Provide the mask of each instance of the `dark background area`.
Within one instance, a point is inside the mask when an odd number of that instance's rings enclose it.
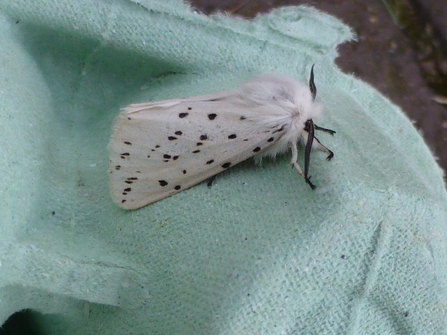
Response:
[[[348,42],[339,46],[339,57],[335,62],[343,72],[353,74],[360,79],[372,85],[401,108],[415,124],[443,169],[447,170],[447,3],[443,0],[398,0],[394,1],[378,0],[325,0],[317,1],[295,0],[192,0],[190,5],[204,13],[209,14],[218,11],[230,13],[234,15],[251,18],[260,13],[265,13],[276,7],[304,5],[312,6],[336,17],[351,27],[357,36],[357,41]]]

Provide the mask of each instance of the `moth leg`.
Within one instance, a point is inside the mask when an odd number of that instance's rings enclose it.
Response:
[[[208,187],[211,187],[216,177],[216,175],[215,175],[211,177],[210,177],[207,184]]]
[[[305,159],[304,176],[306,183],[310,186],[313,191],[316,187],[310,180],[311,176],[308,175],[309,170],[310,158],[311,151],[314,146],[313,145],[315,137],[314,135],[315,127],[313,122],[312,119],[310,119],[306,121],[304,130],[307,134],[307,137],[305,149]]]
[[[323,131],[332,134],[330,135],[334,135],[336,132],[330,129],[325,128],[317,126],[318,125],[314,124],[315,128],[315,130]]]
[[[333,159],[334,153],[321,143],[318,139],[319,138],[314,137],[314,141],[313,146],[316,149],[326,152],[328,155],[326,159],[329,160]]]
[[[292,156],[290,164],[294,167],[303,178],[306,179],[306,178],[302,170],[297,161],[298,159],[298,150],[296,142],[291,145]]]

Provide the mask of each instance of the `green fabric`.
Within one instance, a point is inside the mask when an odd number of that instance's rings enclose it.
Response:
[[[334,64],[337,45],[353,37],[349,29],[334,18],[307,7],[280,8],[251,22],[224,16],[205,17],[177,1],[1,0],[0,86],[1,213],[0,238],[0,315],[2,322],[15,312],[26,308],[35,311],[44,334],[438,334],[447,333],[447,199],[441,171],[424,142],[402,112],[370,86],[339,71]],[[285,73],[306,83],[313,63],[318,91],[317,100],[325,104],[324,120],[318,125],[338,131],[334,138],[322,132],[318,138],[336,154],[330,163],[322,152],[313,153],[311,165],[312,180],[318,187],[314,192],[289,165],[290,154],[256,167],[250,160],[220,174],[210,189],[204,183],[136,211],[123,211],[112,203],[108,187],[108,142],[115,116],[126,104],[210,93],[235,87],[241,80],[261,71]]]

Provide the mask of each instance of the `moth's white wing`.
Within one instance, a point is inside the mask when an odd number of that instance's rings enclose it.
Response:
[[[128,106],[118,115],[109,147],[110,153],[110,183],[112,198],[117,205],[126,209],[135,209],[182,191],[248,158],[271,149],[286,132],[287,122],[264,122],[258,116],[259,106],[248,106],[237,103],[237,99],[224,99],[231,91],[206,96],[162,101]]]
[[[148,110],[155,108],[158,109],[163,108],[167,109],[182,103],[191,102],[196,102],[215,101],[229,98],[237,95],[239,90],[234,90],[232,91],[226,91],[204,95],[184,98],[178,99],[174,99],[164,100],[152,102],[148,102],[137,104],[132,104],[124,108],[123,112],[124,111],[129,114],[143,110],[143,109]]]

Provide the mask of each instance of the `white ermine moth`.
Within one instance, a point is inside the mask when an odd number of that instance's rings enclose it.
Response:
[[[316,90],[312,65],[309,83],[309,88],[285,76],[265,74],[245,83],[238,89],[182,99],[176,99],[130,105],[124,108],[117,118],[109,145],[110,157],[109,171],[111,193],[114,203],[125,209],[135,209],[180,192],[237,164],[253,156],[258,159],[264,156],[274,157],[278,154],[291,150],[292,157],[290,163],[314,190],[308,174],[311,148],[327,152],[329,161],[334,154],[314,136],[314,131],[319,130],[334,134],[333,130],[318,127],[313,121],[319,117],[322,106],[315,102]],[[299,142],[306,143],[304,173],[297,162]]]

